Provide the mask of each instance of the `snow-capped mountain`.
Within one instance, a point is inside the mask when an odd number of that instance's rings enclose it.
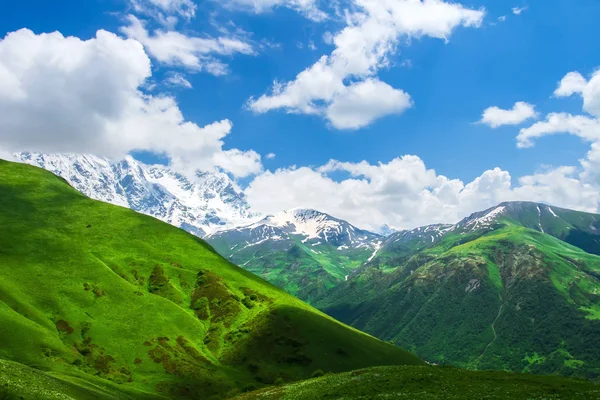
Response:
[[[305,209],[293,209],[266,217],[249,225],[217,232],[207,236],[206,240],[221,254],[233,262],[283,288],[289,292],[307,301],[319,296],[332,287],[348,278],[352,271],[370,258],[374,257],[383,239],[381,236],[358,228],[347,222],[315,210]]]
[[[572,211],[539,203],[529,202],[504,202],[495,207],[479,212],[473,214],[459,222],[456,226],[456,231],[470,231],[491,228],[503,217],[511,218],[527,227],[545,233],[545,228],[549,229],[560,221],[564,221]]]
[[[114,162],[107,159],[88,155],[21,153],[14,155],[22,162],[41,167],[52,172],[68,181],[73,187],[91,198],[126,207],[151,216],[186,230],[191,233],[202,237],[213,232],[242,225],[246,225],[262,217],[252,212],[241,191],[227,174],[216,172],[198,172],[190,178],[161,165],[146,165],[129,156],[122,160]]]
[[[444,224],[435,224],[416,228],[412,230],[406,230],[397,232],[389,236],[383,244],[403,242],[408,242],[410,241],[422,244],[431,244],[443,237],[444,234],[452,229],[454,225]]]
[[[249,225],[227,230],[221,231],[207,237],[209,241],[219,238],[228,237],[237,242],[241,242],[245,245],[256,245],[268,241],[280,241],[292,238],[299,238],[303,244],[314,246],[322,244],[329,244],[339,249],[365,247],[374,248],[376,243],[382,240],[381,236],[355,227],[347,222],[315,210],[305,209],[290,209],[274,215],[269,215],[263,219]]]

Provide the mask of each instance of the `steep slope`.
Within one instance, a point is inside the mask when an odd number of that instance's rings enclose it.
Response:
[[[216,173],[198,172],[193,176],[188,177],[160,165],[147,166],[129,156],[122,160],[114,162],[90,155],[21,153],[15,155],[20,161],[46,169],[63,178],[79,191],[94,199],[130,208],[138,212],[149,215],[183,229],[200,237],[212,232],[250,223],[260,218],[257,214],[252,213],[243,195],[232,180],[225,173]]]
[[[0,161],[0,338],[0,355],[3,377],[13,377],[2,389],[16,392],[39,389],[46,398],[49,391],[77,394],[81,398],[221,398],[236,394],[242,389],[270,384],[279,378],[289,381],[308,377],[317,369],[342,371],[374,365],[397,364],[422,364],[420,360],[411,354],[340,324],[259,278],[229,263],[199,238],[152,218],[127,209],[88,199],[51,173],[31,166]],[[28,373],[28,367],[40,372]]]
[[[478,372],[427,366],[429,367],[378,367],[338,374],[333,374],[309,380],[241,395],[234,400],[314,400],[337,399],[351,400],[378,399],[410,399],[445,400],[484,399],[488,400],[577,399],[600,400],[600,387],[589,382],[558,377],[545,377],[514,374],[503,372]]]
[[[411,349],[428,361],[480,369],[506,369],[514,371],[549,373],[595,377],[600,375],[600,257],[586,252],[542,231],[560,236],[559,232],[572,231],[582,232],[594,241],[592,225],[598,216],[545,206],[553,220],[544,219],[544,206],[531,203],[506,203],[481,213],[477,213],[450,228],[444,228],[444,234],[427,247],[404,253],[404,260],[390,265],[374,260],[316,304],[331,315],[379,337]],[[536,218],[541,214],[541,220],[531,218],[532,209]]]
[[[218,232],[205,238],[218,252],[233,262],[306,301],[326,295],[327,291],[346,279],[354,269],[374,256],[383,238],[378,235],[355,227],[347,222],[314,210],[295,209],[285,211],[244,227]]]

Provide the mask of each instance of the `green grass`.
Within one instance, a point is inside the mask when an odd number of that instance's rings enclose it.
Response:
[[[177,398],[225,398],[246,389],[268,385],[280,378],[290,381],[307,378],[317,369],[337,372],[381,364],[422,364],[414,355],[339,323],[274,286],[226,261],[202,240],[155,219],[129,210],[88,199],[50,173],[34,167],[0,161],[0,358],[37,370],[46,390],[58,390],[74,382],[77,387],[93,384],[100,397],[113,391],[136,398],[147,396]]]
[[[318,378],[242,395],[234,399],[239,400],[276,400],[365,399],[425,399],[432,400],[469,399],[528,400],[585,399],[589,400],[600,399],[600,386],[585,381],[562,378],[512,374],[504,372],[471,372],[445,367],[378,367],[339,374],[333,374]]]

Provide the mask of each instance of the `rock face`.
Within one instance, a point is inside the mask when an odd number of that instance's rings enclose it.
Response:
[[[149,215],[201,237],[215,232],[250,223],[261,218],[258,214],[252,213],[244,195],[227,174],[216,172],[198,172],[193,176],[185,176],[161,165],[146,165],[129,156],[118,162],[90,155],[21,153],[16,155],[18,160],[46,169],[63,178],[79,191],[94,199],[130,208],[138,212]]]

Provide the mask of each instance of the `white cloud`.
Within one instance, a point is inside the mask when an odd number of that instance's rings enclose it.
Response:
[[[583,110],[593,116],[591,117],[583,115],[574,115],[567,113],[552,113],[548,114],[545,121],[541,121],[527,128],[522,129],[517,138],[519,147],[532,147],[534,139],[549,135],[564,133],[575,135],[586,141],[595,143],[600,142],[600,70],[598,70],[592,76],[588,82],[579,72],[570,72],[564,76],[554,93],[555,97],[566,97],[575,94],[579,94],[583,100]]]
[[[389,65],[388,57],[395,53],[400,37],[417,38],[427,36],[447,40],[457,26],[480,27],[484,15],[484,11],[468,9],[457,3],[447,3],[440,0],[408,0],[394,1],[354,0],[354,7],[360,11],[346,13],[348,25],[332,39],[336,49],[330,54],[322,57],[312,66],[299,73],[293,81],[283,83],[275,82],[272,93],[263,95],[257,99],[251,98],[248,105],[254,112],[262,113],[277,109],[282,109],[295,113],[322,115],[335,125],[328,110],[344,93],[355,92],[357,88],[368,88],[374,82],[379,82],[375,77],[380,69]],[[388,109],[390,113],[398,113],[398,107],[384,107],[380,110]],[[378,111],[372,113],[376,119],[386,114]],[[353,106],[360,106],[355,103],[361,99],[355,96]],[[382,83],[376,85],[380,89],[385,88]],[[390,86],[386,85],[385,90],[389,91]],[[361,106],[370,107],[366,102]],[[397,90],[396,96],[403,92]],[[365,97],[365,101],[373,98]]]
[[[320,168],[296,167],[267,172],[256,177],[245,191],[251,205],[258,210],[268,213],[295,207],[314,208],[347,220],[361,227],[374,230],[386,224],[398,229],[406,229],[433,223],[455,222],[475,211],[480,211],[504,201],[525,200],[546,202],[559,206],[596,211],[600,197],[600,192],[574,178],[574,168],[562,167],[524,177],[513,183],[509,173],[498,168],[486,171],[468,184],[456,179],[450,179],[427,168],[419,157],[407,155],[393,160],[388,163],[370,164],[366,162],[354,163],[332,161]],[[343,171],[351,175],[347,179],[336,181],[329,175],[336,171]]]
[[[188,21],[194,18],[197,8],[196,4],[191,0],[129,0],[130,5],[135,12],[141,14],[146,15],[153,18],[166,27],[173,28],[177,23],[179,17],[183,18]]]
[[[322,21],[327,19],[327,14],[318,8],[318,0],[221,0],[220,3],[227,7],[235,9],[247,10],[258,14],[269,11],[277,7],[286,7],[297,11],[314,21]]]
[[[165,82],[168,86],[179,87],[187,89],[191,89],[192,88],[192,84],[180,73],[173,73],[168,76],[165,80]]]
[[[269,153],[264,157],[267,159],[272,159],[276,158],[276,154],[274,153]]]
[[[401,90],[395,89],[387,84],[373,78],[344,87],[342,91],[336,94],[326,111],[327,118],[336,129],[357,129],[368,125],[375,120],[386,115],[399,114],[408,108],[412,106],[412,101],[409,95]]]
[[[143,22],[133,15],[128,15],[129,25],[120,28],[125,35],[142,43],[149,54],[161,63],[172,66],[181,66],[198,71],[205,71],[217,76],[228,74],[227,65],[220,61],[216,56],[230,56],[236,54],[254,55],[255,51],[250,43],[234,37],[205,38],[188,36],[176,31],[155,30],[151,34],[146,28]]]
[[[219,166],[239,176],[245,176],[260,170],[260,158],[253,152],[223,151],[223,139],[232,131],[231,121],[225,120],[202,127],[185,120],[174,98],[164,95],[150,96],[139,89],[151,75],[151,63],[141,44],[133,40],[121,38],[107,31],[99,30],[94,38],[85,41],[75,37],[65,37],[58,32],[38,35],[25,29],[9,34],[0,43],[0,147],[7,151],[91,153],[111,157],[121,157],[132,150],[144,150],[165,154],[181,167],[207,169]]]
[[[12,152],[4,150],[5,149],[0,148],[0,159],[5,160],[16,162],[17,161]]]
[[[213,161],[215,165],[227,171],[231,172],[234,176],[243,177],[260,173],[262,170],[261,156],[253,150],[247,151],[241,151],[237,149],[234,149],[221,152],[218,152],[213,155]]]
[[[586,116],[577,115],[573,115],[566,113],[549,113],[544,121],[540,121],[529,127],[521,129],[517,137],[518,147],[522,148],[533,147],[533,140],[544,136],[563,133],[568,133],[574,135],[591,142],[600,140],[600,121]]]
[[[505,110],[495,106],[487,108],[483,113],[481,122],[494,128],[506,125],[518,125],[529,119],[538,117],[533,105],[523,102],[516,102],[511,110]]]
[[[505,22],[507,18],[506,16],[500,16],[499,18],[498,16],[498,21],[503,22]]]
[[[527,128],[521,129],[517,138],[518,147],[524,148],[533,146],[535,140],[549,135],[560,134],[571,134],[591,143],[591,148],[578,167],[573,166],[557,168],[545,174],[521,179],[525,188],[533,183],[540,183],[546,185],[546,193],[535,192],[542,197],[560,197],[565,206],[593,211],[598,211],[600,188],[600,72],[596,71],[588,82],[579,72],[569,72],[562,80],[554,93],[555,97],[563,97],[579,94],[583,99],[583,110],[592,115],[574,115],[563,112],[549,113],[544,121],[540,121]]]
[[[530,201],[543,202],[561,207],[596,212],[600,211],[600,123],[597,102],[600,95],[600,72],[595,72],[589,81],[572,73],[563,79],[555,95],[563,96],[579,93],[584,101],[584,108],[591,116],[551,113],[545,119],[521,130],[517,139],[518,147],[532,147],[535,140],[550,134],[566,133],[578,136],[592,145],[589,151],[577,166],[546,167],[532,174],[514,180],[507,171],[496,168],[486,171],[469,183],[439,175],[433,169],[428,169],[419,157],[407,155],[385,163],[372,164],[364,161],[359,163],[332,161],[318,168],[292,167],[266,172],[255,177],[246,190],[247,199],[258,210],[269,213],[295,207],[315,208],[347,220],[359,226],[374,230],[386,224],[400,230],[439,222],[455,222],[475,211],[479,211],[505,201]],[[512,110],[488,113],[488,124],[520,123],[525,117],[531,118],[535,113],[533,106],[517,103]],[[340,171],[348,175],[344,180],[334,180]]]
[[[521,7],[513,7],[512,10],[513,14],[518,15],[519,15],[528,9],[528,6],[525,6]]]
[[[566,97],[575,94],[580,94],[584,101],[583,110],[600,119],[600,68],[591,77],[589,81],[584,78],[579,72],[571,72],[566,75],[559,84],[559,86],[554,93],[555,96],[560,97]]]
[[[580,177],[579,168],[571,166],[563,166],[556,168],[552,168],[547,171],[541,172],[530,176],[526,176],[519,179],[519,186],[513,190],[515,198],[531,201],[543,202],[567,208],[591,212],[599,212],[598,207],[600,203],[600,191],[598,186],[587,182]]]
[[[585,88],[587,84],[587,80],[578,72],[570,72],[562,79],[554,93],[555,97],[567,97],[572,95],[576,93],[582,93]]]

